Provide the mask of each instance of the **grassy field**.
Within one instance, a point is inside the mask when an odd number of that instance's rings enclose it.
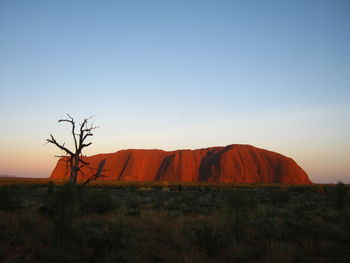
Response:
[[[33,179],[5,178],[0,180],[0,262],[267,262],[350,262],[350,224],[349,187],[343,184],[301,186],[268,184],[208,184],[153,182],[116,182],[100,181],[90,186],[80,187],[74,192],[62,182],[51,182],[46,179]]]

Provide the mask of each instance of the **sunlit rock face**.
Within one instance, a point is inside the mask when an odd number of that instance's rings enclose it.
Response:
[[[196,182],[255,183],[311,184],[309,177],[298,164],[292,159],[277,153],[247,145],[234,145],[223,147],[214,147],[195,150],[181,150],[173,151],[133,149],[127,150],[122,150],[115,153],[101,154],[83,158],[90,163],[89,167],[97,168],[99,163],[104,159],[106,160],[103,174],[106,176],[98,180],[142,181]],[[58,162],[50,178],[54,179],[69,178],[69,168],[66,161],[62,158]],[[81,169],[86,179],[95,173],[95,170],[85,167]],[[79,178],[82,179],[81,174]]]

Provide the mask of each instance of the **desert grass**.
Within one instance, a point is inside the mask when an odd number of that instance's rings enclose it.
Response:
[[[349,188],[345,185],[323,185],[301,186],[271,185],[188,184],[139,182],[111,183],[99,182],[84,189],[78,199],[74,216],[69,224],[61,224],[57,219],[57,198],[64,188],[61,182],[51,182],[37,179],[20,181],[21,180],[1,180],[0,194],[2,198],[0,204],[0,262],[267,262],[348,262],[350,257],[350,225]],[[61,233],[63,238],[59,239],[57,233]]]

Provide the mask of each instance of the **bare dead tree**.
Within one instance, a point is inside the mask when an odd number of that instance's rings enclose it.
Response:
[[[91,168],[97,171],[85,181],[84,185],[101,177],[105,176],[102,174],[104,165],[106,160],[101,161],[97,169],[95,168],[89,167],[89,163],[83,160],[83,156],[82,153],[83,149],[91,145],[93,142],[86,142],[87,138],[93,135],[92,131],[98,128],[96,125],[95,127],[92,121],[90,124],[91,117],[83,119],[83,122],[76,125],[74,118],[67,114],[68,118],[58,120],[58,122],[68,122],[71,126],[71,134],[73,138],[74,144],[74,149],[72,150],[68,149],[65,145],[65,143],[60,143],[56,140],[52,134],[50,134],[50,138],[46,140],[48,144],[49,143],[53,144],[65,153],[65,155],[55,156],[58,157],[65,157],[69,165],[70,171],[70,180],[71,184],[75,187],[77,182],[78,173],[80,173],[84,176],[82,168],[87,166],[90,170]]]

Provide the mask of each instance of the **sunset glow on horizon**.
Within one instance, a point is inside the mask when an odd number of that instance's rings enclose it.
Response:
[[[70,125],[56,122],[70,113],[78,122],[91,115],[99,127],[91,138],[93,144],[83,153],[87,155],[114,152],[124,149],[160,149],[165,150],[194,149],[233,144],[247,144],[273,151],[292,158],[304,169],[314,183],[350,182],[350,3],[345,1],[208,1],[82,1],[0,1],[0,121],[1,125],[0,148],[0,175],[13,175],[27,177],[48,177],[54,169],[60,150],[44,142],[51,132],[61,142],[71,145]]]

